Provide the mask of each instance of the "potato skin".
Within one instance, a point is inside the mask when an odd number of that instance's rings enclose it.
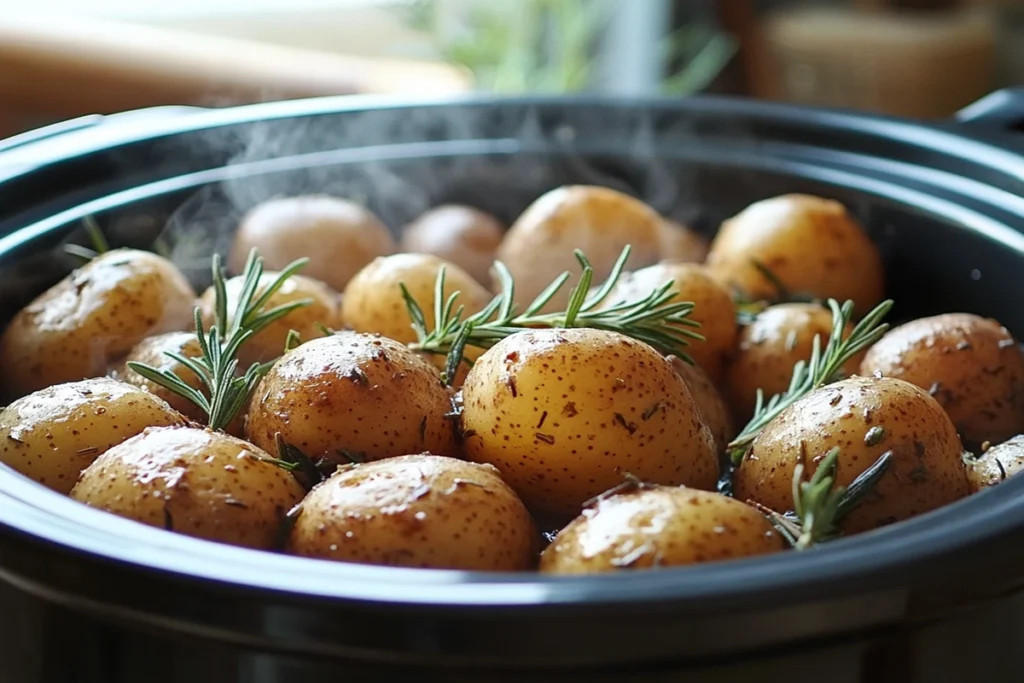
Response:
[[[692,229],[675,221],[667,220],[662,222],[660,256],[662,261],[671,262],[682,262],[703,263],[706,259],[709,247],[708,240]]]
[[[436,369],[396,341],[372,335],[345,332],[309,341],[283,355],[257,387],[251,400],[246,432],[249,440],[260,448],[275,452],[275,434],[279,432],[286,442],[302,450],[309,458],[348,463],[350,455],[362,460],[375,460],[426,451],[441,455],[457,454],[453,424],[446,415],[451,409],[449,391],[440,383]]]
[[[267,461],[268,454],[243,441],[220,432],[191,427],[159,427],[151,428],[107,451],[85,470],[71,493],[72,498],[88,505],[141,523],[174,531],[190,536],[251,548],[272,549],[277,542],[286,513],[303,499],[304,490],[290,473]]]
[[[996,321],[965,313],[951,313],[915,320],[892,329],[869,350],[860,367],[860,373],[866,375],[879,372],[886,376],[902,379],[929,391],[951,417],[966,444],[974,448],[986,441],[1000,442],[1024,431],[1024,357],[1012,335]]]
[[[1018,435],[1000,444],[990,448],[976,458],[966,459],[967,475],[973,493],[1000,483],[1006,479],[1024,471],[1024,435]]]
[[[736,352],[726,370],[724,386],[730,408],[738,421],[745,422],[752,418],[758,388],[762,389],[766,401],[789,387],[795,363],[810,360],[815,336],[820,334],[822,350],[830,339],[833,323],[831,311],[817,304],[807,303],[786,303],[768,307],[756,316],[754,322],[741,328]],[[848,376],[856,373],[866,351],[852,358],[843,368]],[[852,330],[852,325],[847,325],[846,334]]]
[[[595,269],[594,282],[606,279],[624,247],[631,244],[632,250],[626,268],[632,270],[656,263],[660,258],[663,219],[644,203],[625,194],[603,187],[577,185],[557,188],[536,199],[509,229],[498,250],[498,258],[506,265],[516,282],[516,298],[521,310],[566,270],[574,275],[543,311],[564,310],[571,288],[578,279],[580,268],[574,256],[574,249],[582,249]],[[500,289],[496,281],[491,288]]]
[[[785,546],[784,540],[764,515],[749,505],[720,494],[681,487],[653,486],[617,494],[599,500],[563,529],[541,555],[540,571],[551,574],[587,574],[646,568],[688,565],[747,557],[781,551]]]
[[[301,275],[293,275],[284,282],[281,287],[268,301],[263,310],[269,310],[282,305],[305,299],[313,301],[310,305],[297,308],[249,338],[241,348],[238,355],[240,369],[248,369],[252,364],[270,361],[282,355],[289,332],[295,330],[303,341],[323,335],[320,325],[333,329],[341,326],[340,304],[337,293],[325,284],[312,278]],[[228,316],[230,322],[236,314],[244,282],[242,275],[228,280],[225,285],[228,301]],[[208,330],[215,322],[215,292],[212,286],[201,296],[202,315],[204,324]],[[278,273],[268,272],[261,275],[258,293],[263,291],[272,284]]]
[[[405,227],[400,244],[401,252],[430,254],[458,266],[480,283],[489,285],[491,268],[495,259],[496,251],[504,236],[504,228],[500,221],[490,214],[469,206],[450,204],[430,209]]]
[[[736,435],[735,424],[724,399],[708,375],[698,366],[686,362],[676,356],[669,356],[673,369],[685,382],[703,418],[713,434],[718,453],[722,453],[732,438]]]
[[[8,398],[13,398],[56,384],[104,375],[110,362],[126,353],[145,337],[165,332],[186,329],[191,326],[195,304],[195,293],[185,278],[170,261],[149,252],[127,249],[117,249],[100,255],[42,294],[17,314],[0,338],[0,375]]]
[[[754,259],[768,267],[791,292],[810,294],[823,299],[854,300],[858,313],[863,314],[882,300],[884,293],[884,273],[880,254],[867,235],[841,203],[807,195],[789,194],[757,202],[723,224],[711,245],[706,263],[723,282],[754,299],[773,299],[777,294],[776,288],[753,264]]]
[[[726,359],[733,354],[737,340],[736,308],[730,292],[710,275],[706,268],[698,264],[684,263],[660,263],[622,276],[619,282],[602,305],[607,308],[617,302],[640,300],[665,283],[673,281],[673,287],[678,293],[671,301],[676,302],[693,302],[695,307],[689,318],[700,323],[700,328],[689,328],[703,335],[704,340],[692,340],[686,350],[690,357],[716,382],[721,379]]]
[[[650,346],[616,333],[591,329],[536,329],[511,335],[484,353],[471,369],[463,387],[463,448],[468,459],[497,466],[503,477],[533,511],[568,518],[577,515],[585,501],[621,483],[626,472],[648,482],[713,489],[719,473],[714,439],[684,381],[675,372],[669,362]]]
[[[485,571],[516,571],[535,567],[539,534],[526,508],[492,467],[424,453],[391,458],[377,462],[342,468],[312,490],[304,500],[289,537],[287,550],[294,554],[340,561],[397,566]]]
[[[888,466],[871,493],[843,521],[840,528],[847,533],[862,532],[936,509],[969,495],[967,476],[962,458],[962,447],[954,425],[938,403],[923,390],[905,381],[889,378],[854,377],[815,390],[786,409],[759,434],[734,475],[734,494],[738,500],[752,500],[779,512],[792,509],[792,480],[796,464],[803,458],[807,479],[814,473],[820,460],[832,447],[839,447],[836,484],[847,486],[887,451],[893,453]]]
[[[373,213],[353,202],[326,195],[306,195],[268,200],[255,207],[241,221],[228,260],[229,271],[240,274],[251,250],[257,248],[268,270],[280,270],[299,258],[310,258],[303,275],[322,281],[338,292],[342,290],[353,275],[375,258],[395,252],[395,242],[389,230]]]
[[[33,480],[61,493],[69,493],[83,470],[105,451],[151,426],[182,425],[186,420],[159,398],[133,386],[107,378],[96,378],[51,386],[17,400],[0,412],[0,461]]]
[[[346,325],[357,332],[376,333],[403,343],[410,343],[417,340],[400,286],[403,282],[424,313],[428,329],[434,329],[434,316],[433,311],[436,278],[441,268],[445,269],[445,299],[456,291],[460,292],[456,306],[463,305],[467,316],[484,308],[492,297],[486,289],[458,266],[431,255],[403,253],[376,259],[353,277],[343,294],[342,316]]]

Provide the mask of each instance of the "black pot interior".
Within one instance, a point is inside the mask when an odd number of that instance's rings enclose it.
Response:
[[[798,191],[839,199],[860,218],[884,254],[894,321],[949,311],[967,311],[998,318],[1019,338],[1024,334],[1024,309],[1014,300],[1019,273],[1024,271],[1024,209],[1009,199],[1022,177],[978,168],[971,179],[960,177],[973,162],[927,167],[908,161],[912,151],[922,161],[949,159],[942,145],[954,140],[974,144],[949,132],[913,127],[925,142],[894,141],[886,130],[856,132],[823,120],[813,124],[782,112],[746,120],[739,109],[724,129],[717,111],[678,111],[679,120],[694,120],[686,135],[661,136],[658,126],[632,124],[633,138],[595,134],[602,114],[582,106],[566,114],[592,123],[575,127],[550,125],[550,135],[517,135],[471,130],[455,137],[440,129],[415,143],[377,144],[357,148],[313,142],[288,130],[287,121],[245,128],[247,134],[185,135],[146,146],[147,157],[170,154],[160,177],[125,171],[81,202],[59,204],[27,230],[0,238],[0,321],[7,321],[14,312],[76,265],[60,248],[68,239],[84,243],[80,219],[92,214],[115,244],[147,247],[160,237],[172,245],[174,257],[200,288],[207,285],[210,253],[225,251],[240,216],[255,204],[275,196],[322,192],[361,200],[395,231],[430,206],[448,202],[468,203],[511,221],[538,195],[562,184],[581,183],[611,186],[642,198],[664,214],[689,223],[711,236],[721,221],[756,200]],[[1016,501],[1024,481],[1014,483],[893,529],[833,544],[815,559],[777,558],[759,575],[760,560],[747,562],[748,592],[760,590],[758,582],[803,575],[806,598],[831,571],[848,575],[827,590],[839,594],[883,585],[900,590],[901,618],[914,602],[905,596],[929,584],[922,563],[958,550],[960,554],[942,570],[965,572],[993,554],[979,544],[1024,533],[1024,510]],[[695,597],[734,568],[722,566],[667,571],[658,579],[666,588],[666,605],[689,601],[703,609],[714,609]],[[987,589],[998,592],[1024,575],[1008,558]],[[657,638],[643,656],[666,656],[698,647]],[[564,599],[599,600],[606,579],[567,590]],[[838,554],[871,564],[852,580]],[[515,582],[544,583],[538,577],[494,577],[494,586]],[[600,649],[580,644],[575,659],[606,656]],[[645,118],[643,112],[608,108],[603,116]],[[749,600],[750,605],[779,603],[784,596],[770,593]],[[923,605],[959,599],[951,594],[916,598]],[[118,160],[117,153],[104,163],[136,170],[142,162]],[[27,487],[14,492],[22,502],[33,506],[35,489]],[[999,527],[981,522],[994,516],[997,503],[1006,512]],[[13,491],[8,474],[1,473],[0,498]],[[364,634],[367,649],[387,649],[386,644]],[[488,584],[493,577],[466,576],[468,582]],[[696,136],[697,123],[719,135]],[[611,640],[607,657],[624,659]],[[329,628],[311,639],[330,639],[335,630]],[[643,577],[611,577],[638,585]],[[172,156],[195,153],[193,164]],[[207,544],[189,541],[199,555]],[[976,544],[973,557],[963,557],[969,544]],[[423,602],[430,603],[429,585],[424,587]],[[377,570],[362,568],[361,581]],[[765,622],[762,635],[770,640],[771,628]],[[39,490],[41,510],[49,500]],[[954,537],[951,524],[965,532]]]

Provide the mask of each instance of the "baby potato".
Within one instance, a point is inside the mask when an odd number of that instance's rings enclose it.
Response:
[[[453,424],[447,415],[452,410],[449,391],[440,383],[437,370],[397,341],[372,335],[345,332],[308,341],[285,354],[270,370],[253,393],[246,428],[247,439],[261,448],[275,453],[275,435],[279,432],[285,441],[316,461],[322,458],[338,463],[379,459],[424,451],[440,455],[457,454]]]
[[[465,316],[482,310],[492,299],[491,294],[465,271],[453,264],[428,254],[403,253],[376,259],[353,277],[342,296],[342,318],[349,327],[358,332],[376,333],[403,343],[410,343],[417,340],[400,286],[403,282],[408,291],[424,312],[428,329],[434,328],[434,299],[436,278],[441,268],[445,269],[445,299],[456,291],[460,293],[455,307],[465,306]]]
[[[833,325],[832,311],[819,305],[810,303],[786,303],[768,307],[757,315],[753,322],[741,328],[737,350],[726,371],[724,384],[728,402],[733,414],[739,421],[746,422],[752,417],[759,387],[763,392],[765,401],[788,389],[795,364],[799,361],[808,361],[812,355],[814,337],[819,334],[822,350],[830,339]],[[866,352],[862,352],[843,365],[843,371],[848,375],[855,374]],[[852,325],[846,325],[846,335],[852,331]]]
[[[808,195],[790,194],[755,203],[730,220],[725,221],[710,247],[707,263],[714,273],[727,284],[753,299],[774,299],[778,293],[776,287],[756,266],[756,261],[768,268],[791,292],[809,294],[821,299],[854,300],[858,313],[864,314],[882,300],[884,292],[884,275],[880,254],[863,229],[840,203]]]
[[[483,571],[516,571],[535,567],[540,537],[528,510],[492,467],[424,453],[342,468],[311,491],[303,501],[288,540],[287,550],[294,554],[340,561],[396,566]]]
[[[718,463],[713,436],[684,380],[673,370],[671,363],[648,345],[617,333],[593,329],[534,329],[508,336],[483,354],[470,370],[464,385],[462,419],[465,455],[473,461],[492,464],[533,511],[569,518],[576,515],[587,500],[621,483],[626,472],[651,483],[714,489],[718,476]]]
[[[699,367],[674,356],[668,356],[674,370],[685,382],[702,416],[712,433],[719,453],[723,452],[730,441],[736,434],[732,417],[722,396],[708,375]]]
[[[72,498],[88,505],[138,522],[195,537],[249,548],[272,549],[278,543],[285,514],[303,499],[305,491],[290,473],[271,463],[268,455],[250,444],[221,432],[191,427],[150,428],[107,451],[85,470],[71,493]]]
[[[951,420],[936,400],[919,387],[895,378],[853,377],[815,390],[789,406],[760,432],[734,474],[734,494],[738,500],[752,500],[779,512],[793,509],[792,482],[797,462],[804,462],[806,477],[810,479],[824,455],[834,447],[839,447],[836,483],[846,487],[887,452],[892,454],[887,468],[864,501],[840,522],[839,527],[846,533],[861,532],[928,512],[965,497],[970,492],[959,438]]]
[[[869,349],[860,367],[860,373],[866,375],[878,373],[910,382],[928,391],[943,407],[952,419],[965,443],[974,448],[986,441],[1000,442],[1024,431],[1024,358],[1014,337],[996,321],[965,313],[951,313],[915,320],[894,328]]]
[[[69,493],[83,470],[108,449],[141,432],[148,427],[185,424],[185,419],[159,398],[134,386],[107,378],[95,378],[71,383],[55,385],[16,400],[0,412],[0,461],[29,478],[61,493]]]
[[[786,546],[783,539],[766,517],[749,505],[717,493],[670,486],[646,486],[599,499],[561,531],[541,555],[540,571],[551,574],[589,574],[634,569],[688,565],[747,557],[781,551]]]
[[[342,290],[354,274],[377,257],[393,253],[395,249],[394,240],[389,230],[373,213],[353,202],[326,195],[307,195],[273,199],[259,204],[242,219],[229,255],[228,266],[232,273],[241,273],[252,249],[258,249],[268,270],[280,270],[299,258],[310,258],[303,274],[325,283],[336,291]]]
[[[736,344],[737,332],[735,304],[728,290],[710,275],[706,268],[698,264],[678,263],[661,263],[623,275],[601,307],[608,307],[619,302],[640,300],[668,282],[673,281],[673,289],[679,293],[671,300],[675,302],[693,302],[695,307],[689,318],[700,323],[700,328],[690,328],[703,336],[704,340],[692,340],[686,352],[715,382],[721,378],[726,359],[732,355]]]
[[[706,259],[709,246],[707,240],[697,232],[675,221],[667,220],[662,222],[660,256],[662,261],[703,263]]]
[[[42,294],[17,314],[0,338],[0,373],[8,397],[13,398],[56,384],[104,375],[110,362],[126,353],[145,337],[166,332],[187,329],[191,326],[195,304],[195,294],[187,280],[171,262],[150,252],[119,248],[100,255]]]
[[[427,211],[405,227],[400,244],[401,251],[413,253],[430,254],[458,266],[480,283],[486,284],[490,282],[490,270],[498,247],[504,235],[504,227],[494,216],[469,206],[459,205],[442,205]]]
[[[968,479],[973,492],[977,492],[985,488],[991,487],[1024,470],[1024,435],[1019,435],[987,450],[976,458],[969,458],[966,462]]]
[[[202,423],[206,418],[205,413],[195,404],[179,395],[145,378],[127,367],[127,362],[136,362],[145,364],[163,371],[171,371],[195,390],[207,393],[199,377],[181,363],[168,356],[167,352],[177,353],[187,358],[198,358],[202,356],[202,350],[194,332],[173,332],[148,338],[138,343],[120,362],[110,368],[108,375],[113,378],[140,388],[160,398],[180,413],[192,420]]]
[[[632,245],[632,250],[626,268],[633,270],[658,262],[660,258],[663,220],[656,212],[644,203],[625,194],[603,187],[577,185],[561,187],[546,193],[529,206],[508,231],[498,250],[498,259],[504,263],[516,282],[516,298],[521,310],[565,271],[573,272],[574,276],[542,311],[564,310],[580,269],[573,252],[578,248],[585,253],[594,268],[594,282],[600,282],[607,278],[625,246]]]
[[[300,300],[309,299],[311,304],[293,310],[248,339],[238,352],[239,368],[243,371],[255,363],[267,362],[282,355],[290,331],[295,330],[303,341],[324,335],[320,326],[335,328],[341,326],[340,306],[337,293],[318,280],[300,275],[291,275],[267,301],[264,310],[268,310]],[[239,299],[244,285],[244,277],[238,276],[226,281],[225,286],[228,302],[227,311],[230,322],[238,312]],[[201,297],[202,317],[207,330],[215,323],[215,289],[211,286]],[[280,273],[270,272],[261,276],[257,292],[262,292],[273,283]]]

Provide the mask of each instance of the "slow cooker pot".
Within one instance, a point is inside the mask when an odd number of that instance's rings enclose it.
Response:
[[[0,681],[204,682],[375,681],[409,677],[429,681],[695,681],[754,680],[911,681],[1014,680],[1024,652],[1024,479],[1012,481],[933,513],[808,552],[677,569],[575,579],[415,570],[321,562],[212,544],[139,525],[79,505],[0,466]],[[869,228],[886,261],[895,319],[963,310],[996,317],[1021,338],[1024,322],[1018,283],[1024,267],[1024,139],[1011,132],[1024,122],[1024,93],[1006,90],[967,109],[956,122],[930,123],[721,98],[645,102],[593,99],[485,99],[403,104],[368,98],[317,99],[216,110],[172,108],[77,120],[0,143],[0,322],[73,267],[58,247],[81,232],[81,219],[93,215],[118,245],[150,245],[158,235],[178,245],[175,256],[200,287],[213,250],[223,250],[241,213],[262,200],[281,194],[325,192],[359,198],[395,229],[434,203],[464,201],[511,219],[541,192],[563,183],[600,183],[639,195],[660,211],[708,231],[752,201],[786,192],[812,192],[843,200]]]

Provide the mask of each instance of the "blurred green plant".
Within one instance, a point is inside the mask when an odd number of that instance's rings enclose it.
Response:
[[[569,93],[590,90],[600,85],[594,65],[602,34],[608,23],[614,3],[629,0],[516,0],[512,2],[473,3],[467,6],[462,28],[454,37],[438,40],[437,48],[444,60],[463,66],[473,73],[478,88],[499,93],[551,92]],[[663,94],[683,95],[701,91],[713,82],[732,59],[737,46],[732,36],[707,23],[692,23],[667,36],[660,48],[665,74],[661,87]],[[437,34],[437,0],[408,0],[397,3],[411,26],[426,33]]]

